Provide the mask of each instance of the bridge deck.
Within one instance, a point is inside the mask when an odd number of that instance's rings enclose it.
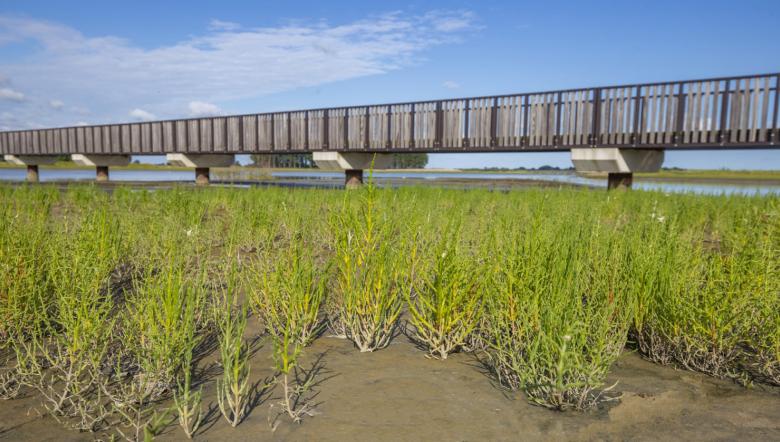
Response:
[[[563,151],[576,147],[660,147],[672,149],[780,148],[779,103],[780,77],[779,73],[737,77],[591,88],[468,98],[189,119],[0,132],[0,153],[23,155],[89,154],[242,153],[291,153],[323,150],[373,152],[487,152]]]

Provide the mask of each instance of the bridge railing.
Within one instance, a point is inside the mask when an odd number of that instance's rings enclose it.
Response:
[[[383,152],[417,152],[546,151],[565,150],[575,147],[661,147],[673,149],[714,148],[756,148],[780,145],[779,103],[780,73],[748,76],[554,91],[536,93],[292,111],[190,119],[0,132],[0,153],[36,155],[85,153],[108,154],[217,153],[289,153],[321,150]]]

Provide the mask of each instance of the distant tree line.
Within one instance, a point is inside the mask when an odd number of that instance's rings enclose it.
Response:
[[[302,153],[300,154],[259,154],[251,155],[252,165],[256,167],[267,168],[312,168],[316,167],[311,153]]]
[[[573,166],[566,168],[562,168],[555,166],[543,165],[537,168],[530,167],[528,168],[521,166],[513,168],[507,167],[496,167],[474,168],[465,168],[462,170],[496,171],[567,171],[574,170]]]
[[[302,153],[300,154],[257,154],[251,155],[252,164],[254,167],[269,168],[314,168],[316,166],[311,153]],[[400,169],[423,168],[427,165],[428,157],[427,153],[412,153],[408,154],[393,154],[393,168]]]
[[[428,164],[428,153],[407,153],[405,154],[393,154],[393,169],[422,169]]]

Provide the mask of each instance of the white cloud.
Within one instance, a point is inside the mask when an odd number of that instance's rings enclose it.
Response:
[[[442,83],[442,86],[448,89],[456,89],[460,88],[460,84],[457,82],[451,80],[447,80]]]
[[[130,111],[129,115],[133,118],[140,121],[146,121],[155,120],[156,116],[149,112],[142,109],[137,108]]]
[[[467,11],[455,12],[435,11],[428,14],[427,15],[436,31],[443,32],[450,32],[466,30],[473,27],[474,18],[472,13]]]
[[[199,101],[191,101],[188,106],[190,116],[196,117],[200,117],[213,116],[222,114],[221,109],[217,106],[211,103]]]
[[[216,19],[214,19],[209,23],[208,30],[227,31],[233,31],[237,30],[241,28],[240,24],[228,21],[224,21]]]
[[[77,121],[75,124],[75,126],[89,126],[90,124],[90,123],[83,121]]]
[[[25,119],[37,119],[53,125],[66,124],[68,115],[46,105],[52,96],[56,96],[71,107],[89,109],[96,123],[125,120],[134,103],[143,103],[146,111],[167,118],[178,117],[196,97],[202,102],[223,105],[228,101],[253,99],[270,94],[384,73],[402,68],[419,59],[421,53],[435,46],[456,41],[473,20],[471,13],[437,11],[421,15],[387,14],[339,24],[316,21],[260,28],[214,20],[206,31],[173,43],[149,48],[112,36],[89,37],[68,26],[34,19],[0,14],[0,47],[18,45],[26,50],[23,57],[0,59],[0,72],[14,79],[15,88],[33,92],[18,109]],[[42,108],[48,109],[49,114],[42,114]]]
[[[0,100],[5,100],[9,101],[20,102],[25,100],[25,95],[22,93],[10,88],[0,88]]]
[[[53,109],[58,110],[62,109],[64,106],[64,102],[63,102],[60,100],[50,100],[49,102],[49,106]]]

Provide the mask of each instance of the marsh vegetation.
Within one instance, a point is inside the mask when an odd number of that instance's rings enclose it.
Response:
[[[620,353],[635,351],[650,361],[733,381],[743,386],[780,385],[780,199],[772,197],[670,195],[657,192],[606,193],[601,191],[532,189],[520,192],[461,191],[430,188],[378,189],[372,186],[356,191],[261,189],[178,189],[153,192],[116,188],[110,194],[90,186],[73,186],[64,192],[45,186],[0,187],[0,398],[11,400],[21,394],[36,395],[40,410],[72,429],[134,440],[149,438],[179,423],[187,438],[207,431],[204,421],[221,417],[236,427],[251,413],[267,413],[270,432],[284,419],[301,424],[316,413],[314,370],[300,362],[315,340],[336,336],[352,342],[356,359],[404,339],[413,341],[421,358],[446,359],[455,352],[468,353],[491,375],[497,389],[519,390],[530,403],[557,410],[589,410],[620,399],[607,377]],[[259,345],[273,349],[265,367],[273,367],[273,376],[253,383],[251,357]],[[216,389],[217,405],[202,403],[203,387]],[[258,336],[246,331],[257,323]]]

